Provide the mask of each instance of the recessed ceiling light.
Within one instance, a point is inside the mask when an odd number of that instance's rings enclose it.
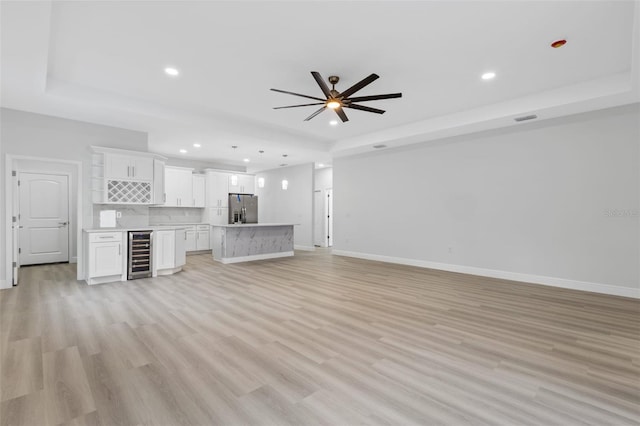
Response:
[[[264,152],[264,150],[259,150],[258,152],[261,154],[265,153]]]
[[[179,152],[183,154],[187,153],[187,150],[185,149],[180,149]]]
[[[244,158],[243,161],[246,162],[250,162],[250,159],[248,158]]]
[[[194,143],[193,146],[196,148],[200,148],[201,146],[202,145],[198,143]]]
[[[175,68],[171,67],[166,67],[164,70],[164,71],[167,75],[172,76],[174,77],[179,75],[179,71]]]
[[[495,72],[487,72],[483,74],[482,74],[481,78],[484,80],[490,80],[494,78],[495,78],[496,74]]]
[[[335,126],[339,123],[338,122],[337,120],[331,120],[329,123],[330,125]]]
[[[288,154],[283,154],[282,157],[286,157],[284,158],[288,157]]]

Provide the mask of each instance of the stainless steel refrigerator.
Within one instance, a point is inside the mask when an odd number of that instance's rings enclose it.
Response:
[[[229,224],[238,223],[258,223],[258,197],[254,195],[244,194],[240,194],[230,193],[229,198],[228,208],[229,214]]]

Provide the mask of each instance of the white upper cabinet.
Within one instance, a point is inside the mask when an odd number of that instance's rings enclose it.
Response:
[[[228,207],[229,181],[230,173],[213,171],[208,171],[206,175],[207,179],[206,185],[207,187],[207,207],[225,208]]]
[[[193,206],[193,207],[197,207],[204,208],[206,204],[206,193],[205,189],[206,185],[206,179],[205,175],[197,175],[193,174],[192,177]]]
[[[153,158],[119,154],[105,154],[105,178],[109,179],[130,180],[139,180],[152,181],[154,176],[153,170]]]
[[[253,194],[255,193],[255,175],[239,174],[230,174],[229,178],[228,191],[230,193]]]
[[[164,206],[177,207],[194,207],[193,190],[193,180],[192,169],[189,168],[165,166],[165,201]]]
[[[165,162],[162,160],[154,159],[154,166],[153,192],[154,196],[153,199],[153,203],[161,205],[165,203]]]
[[[155,154],[101,147],[92,147],[94,151],[92,158],[92,181],[91,185],[93,202],[104,204],[154,204],[162,203],[162,195],[164,191],[164,185],[158,174],[158,165],[163,165],[166,158]],[[164,176],[163,171],[160,177]]]

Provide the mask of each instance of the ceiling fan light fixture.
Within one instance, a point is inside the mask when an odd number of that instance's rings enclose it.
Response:
[[[341,107],[341,103],[337,100],[335,99],[331,99],[327,101],[326,105],[328,108],[335,109],[339,107]]]

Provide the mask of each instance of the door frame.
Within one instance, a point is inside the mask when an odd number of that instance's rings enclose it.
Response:
[[[72,174],[68,172],[37,171],[28,170],[17,170],[17,177],[19,182],[21,173],[30,174],[38,174],[56,176],[65,176],[67,179],[67,220],[69,225],[71,225],[72,197]],[[67,263],[74,263],[71,253],[71,226],[67,226]],[[18,199],[17,211],[20,215],[21,212],[19,188],[13,185],[13,190],[17,193],[17,197],[13,197]],[[21,265],[19,259],[15,259],[19,268]],[[75,250],[78,250],[77,246]]]
[[[19,160],[30,160],[56,164],[63,164],[75,166],[77,174],[76,211],[76,239],[77,279],[82,280],[84,276],[84,248],[82,242],[83,214],[82,205],[83,207],[83,174],[82,161],[55,159],[39,157],[19,155],[6,154],[5,185],[5,225],[6,245],[5,249],[6,257],[6,276],[5,276],[7,288],[13,287],[13,261],[19,262],[19,259],[14,259],[13,247],[12,220],[14,205],[14,191],[18,188],[14,186],[14,180],[12,174],[15,166],[15,162]],[[71,175],[68,183],[71,187]],[[71,196],[68,202],[71,202]]]

